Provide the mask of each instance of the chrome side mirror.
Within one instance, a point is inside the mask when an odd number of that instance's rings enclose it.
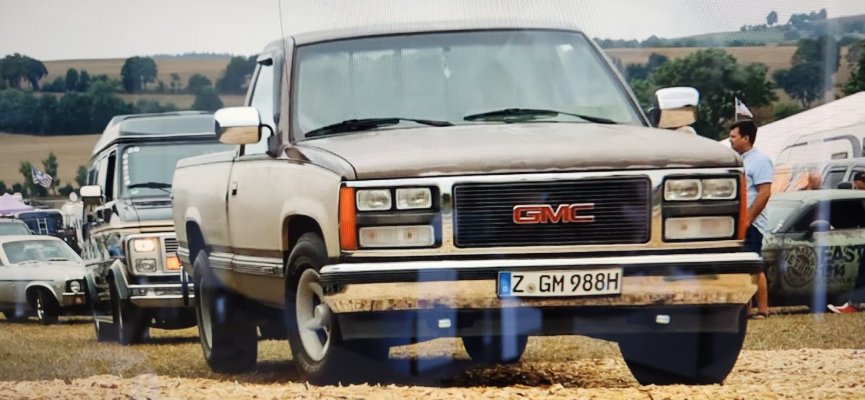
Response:
[[[261,123],[258,111],[252,107],[230,107],[218,110],[214,115],[215,123],[215,133],[221,143],[243,145],[257,143],[261,140]]]
[[[85,205],[101,205],[103,202],[101,187],[97,185],[88,185],[80,188],[79,192],[82,200]]]
[[[671,87],[657,90],[655,94],[655,105],[654,109],[650,114],[653,125],[659,128],[670,129],[674,129],[679,128],[693,124],[697,118],[699,99],[699,92],[695,89],[691,87]]]

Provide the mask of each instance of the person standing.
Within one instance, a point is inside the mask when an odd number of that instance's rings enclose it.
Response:
[[[747,204],[746,224],[747,228],[744,246],[745,251],[761,253],[763,236],[768,228],[768,220],[763,212],[771,194],[771,185],[774,174],[774,167],[770,158],[765,154],[754,148],[758,128],[753,120],[740,120],[731,125],[729,134],[731,147],[742,156],[746,178]],[[761,269],[758,273],[756,298],[757,304],[757,313],[752,316],[760,319],[768,317],[768,287],[765,269]]]

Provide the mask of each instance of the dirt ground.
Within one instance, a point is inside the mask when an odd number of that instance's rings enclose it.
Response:
[[[459,343],[452,340],[439,340],[411,349],[398,348],[390,354],[392,359],[408,359],[418,356],[419,373],[383,376],[374,384],[319,386],[277,378],[262,382],[237,381],[228,376],[223,379],[174,377],[152,374],[143,374],[128,378],[111,375],[97,375],[85,378],[0,382],[0,399],[33,398],[62,399],[96,398],[113,399],[398,399],[631,399],[861,399],[865,394],[865,381],[861,378],[865,367],[865,349],[743,350],[736,366],[723,385],[693,386],[641,386],[632,377],[617,351],[601,351],[602,356],[550,362],[537,359],[530,354],[556,352],[555,346],[565,351],[567,346],[555,338],[532,338],[523,361],[515,365],[487,367],[471,367],[468,360],[447,360],[449,366],[442,369],[435,366],[440,354],[450,354]]]

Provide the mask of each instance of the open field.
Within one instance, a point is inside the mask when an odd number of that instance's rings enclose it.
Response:
[[[796,311],[791,314],[776,314],[765,321],[750,321],[743,351],[736,366],[723,385],[699,386],[640,386],[629,373],[614,343],[582,337],[558,337],[532,338],[520,363],[503,366],[481,367],[471,364],[459,340],[443,339],[391,350],[391,362],[396,369],[386,369],[373,376],[373,385],[311,386],[293,372],[288,345],[283,341],[261,341],[259,348],[259,364],[255,372],[237,375],[221,375],[210,372],[204,364],[194,328],[177,331],[152,330],[151,342],[131,347],[96,343],[91,322],[85,318],[65,318],[58,326],[41,326],[36,321],[13,323],[0,320],[0,398],[36,397],[65,398],[147,398],[263,398],[394,398],[554,398],[559,399],[586,398],[861,398],[865,385],[858,371],[865,370],[865,313],[845,315],[813,315]],[[414,372],[399,366],[403,364],[410,365]]]
[[[58,174],[62,186],[72,182],[75,187],[74,179],[78,166],[88,164],[91,153],[99,135],[42,136],[11,134],[0,133],[0,179],[10,187],[15,183],[23,182],[24,177],[19,173],[20,163],[24,161],[28,161],[39,169],[43,169],[41,161],[47,158],[50,152],[54,152],[58,163]]]
[[[172,103],[180,109],[191,109],[195,96],[191,94],[153,94],[149,93],[141,94],[134,94],[118,93],[117,95],[126,102],[135,104],[140,100],[154,100],[163,105],[167,105],[168,103]],[[245,95],[234,95],[220,94],[219,96],[225,107],[242,106],[245,99]]]

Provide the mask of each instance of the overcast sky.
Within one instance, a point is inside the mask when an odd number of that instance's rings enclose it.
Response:
[[[779,22],[785,23],[791,14],[827,9],[829,17],[865,14],[865,0],[709,0],[393,0],[255,0],[0,0],[0,56],[17,52],[42,60],[102,58],[123,58],[135,55],[174,54],[189,52],[216,52],[248,55],[256,53],[267,43],[285,33],[338,26],[406,20],[454,19],[477,18],[487,15],[569,21],[583,28],[590,37],[642,40],[651,35],[670,38],[702,33],[737,30],[744,24],[761,24],[772,9],[779,14]]]

